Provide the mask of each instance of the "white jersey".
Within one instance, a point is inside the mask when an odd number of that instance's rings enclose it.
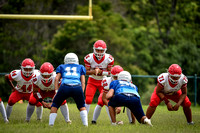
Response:
[[[21,70],[13,70],[9,75],[9,79],[12,80],[16,81],[17,83],[15,87],[15,88],[18,92],[25,93],[31,93],[33,90],[33,86],[32,77],[36,76],[35,75],[38,71],[39,70],[34,70],[34,74],[31,76],[27,78],[23,75]]]
[[[92,53],[91,53],[86,56],[84,58],[85,65],[88,67],[90,67],[90,70],[93,70],[98,67],[99,69],[103,70],[107,70],[107,67],[112,67],[112,66],[114,63],[114,58],[109,54],[105,53],[105,54],[102,58],[101,60],[97,60],[94,54]],[[88,77],[91,77],[97,80],[101,80],[105,77],[107,76],[101,76],[91,75]]]
[[[42,78],[40,74],[41,73],[37,73],[36,77],[32,79],[34,80],[33,81],[34,85],[37,85],[41,90],[46,91],[50,91],[55,90],[54,83],[56,75],[56,72],[53,72],[52,81],[48,84],[49,83],[45,84],[42,82]]]
[[[186,76],[183,74],[181,74],[181,76],[178,81],[177,85],[174,86],[170,85],[169,77],[168,73],[163,73],[159,75],[157,79],[158,82],[164,89],[163,93],[168,95],[172,95],[178,91],[179,90],[180,90],[183,85],[187,85],[188,80]]]
[[[101,83],[102,86],[104,87],[103,92],[107,93],[109,90],[110,83],[113,81],[111,77],[107,77],[103,79]]]

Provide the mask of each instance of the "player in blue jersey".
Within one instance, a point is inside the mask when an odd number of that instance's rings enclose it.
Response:
[[[53,100],[52,107],[51,105],[51,110],[49,118],[49,125],[52,126],[53,126],[57,115],[57,111],[59,107],[60,107],[64,100],[70,97],[72,97],[74,100],[76,104],[78,109],[79,109],[81,118],[84,126],[88,126],[88,118],[87,111],[85,107],[85,105],[84,94],[83,94],[85,87],[85,78],[86,70],[84,66],[83,65],[79,65],[79,61],[77,55],[73,53],[67,53],[64,59],[64,64],[59,65],[56,70],[57,76],[56,74],[55,83],[55,90],[58,90],[58,91]],[[62,78],[61,84],[59,90],[58,88],[58,83],[61,78]]]
[[[112,125],[116,125],[116,118],[115,107],[117,107],[124,106],[129,108],[136,118],[139,123],[146,124],[152,126],[150,119],[147,118],[144,113],[140,100],[140,95],[139,95],[137,86],[136,86],[132,83],[131,82],[131,77],[130,73],[126,71],[121,71],[118,76],[118,80],[116,80],[112,81],[110,85],[110,89],[106,96],[107,99],[110,99],[109,104],[108,102],[109,110],[112,122]]]

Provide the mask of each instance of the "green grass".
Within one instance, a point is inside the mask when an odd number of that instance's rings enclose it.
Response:
[[[49,133],[55,132],[56,133],[66,132],[71,133],[75,133],[79,132],[84,133],[99,133],[97,132],[106,133],[113,133],[111,132],[119,133],[117,132],[124,133],[132,133],[130,132],[139,133],[169,133],[167,132],[174,133],[187,133],[200,132],[200,107],[192,107],[193,119],[196,125],[187,125],[186,120],[181,107],[180,107],[179,111],[175,112],[168,112],[166,106],[158,106],[158,107],[152,119],[152,124],[155,126],[151,127],[141,124],[140,125],[137,121],[135,125],[128,124],[128,117],[127,119],[126,113],[122,113],[117,116],[117,120],[123,120],[125,125],[115,126],[111,126],[110,122],[104,107],[98,120],[96,125],[91,125],[91,123],[94,107],[95,109],[95,104],[91,104],[89,115],[89,126],[87,127],[82,126],[82,121],[81,121],[79,112],[77,109],[75,104],[68,104],[70,113],[70,118],[72,121],[71,125],[65,123],[64,118],[59,110],[55,123],[54,127],[49,127],[48,122],[50,110],[44,109],[42,121],[37,121],[35,111],[32,117],[30,123],[24,122],[26,115],[26,111],[27,103],[20,104],[18,103],[14,105],[12,113],[10,118],[10,122],[6,125],[3,121],[3,119],[0,115],[0,133],[28,133],[32,132]],[[146,112],[147,106],[143,106],[144,111]],[[4,103],[5,105],[8,103]]]

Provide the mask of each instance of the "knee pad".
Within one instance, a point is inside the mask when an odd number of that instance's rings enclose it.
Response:
[[[11,99],[8,100],[8,105],[11,106],[12,106],[17,102]]]
[[[93,97],[91,96],[86,96],[85,102],[87,103],[85,104],[92,104]]]
[[[157,101],[154,100],[150,101],[149,105],[152,107],[157,107],[159,105],[160,101]]]

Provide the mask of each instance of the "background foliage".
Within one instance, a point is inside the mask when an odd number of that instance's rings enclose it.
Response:
[[[93,15],[94,19],[91,21],[69,21],[35,20],[16,20],[0,19],[0,62],[0,72],[9,72],[15,69],[19,69],[21,61],[25,58],[29,57],[34,60],[38,69],[42,63],[48,61],[52,63],[56,69],[59,64],[63,63],[63,59],[66,53],[71,52],[75,52],[79,57],[80,63],[83,64],[83,59],[86,54],[93,52],[92,46],[96,40],[101,39],[106,42],[108,48],[107,52],[111,54],[115,59],[115,65],[121,65],[124,69],[129,71],[133,75],[158,75],[163,72],[173,63],[179,64],[182,68],[185,75],[192,75],[200,73],[198,67],[200,63],[200,37],[200,22],[200,0],[184,0],[180,1],[174,0],[165,1],[161,0],[93,0]],[[31,1],[27,0],[2,0],[0,3],[0,14],[49,14],[88,15],[88,0],[35,0]],[[140,94],[145,95],[148,91],[152,92],[154,87],[149,85],[156,83],[154,79],[143,79],[135,78],[134,82],[140,90]],[[7,99],[11,90],[5,83],[4,79],[1,75],[0,81],[1,87],[0,96]],[[193,82],[189,82],[188,88],[189,92],[193,92]]]

